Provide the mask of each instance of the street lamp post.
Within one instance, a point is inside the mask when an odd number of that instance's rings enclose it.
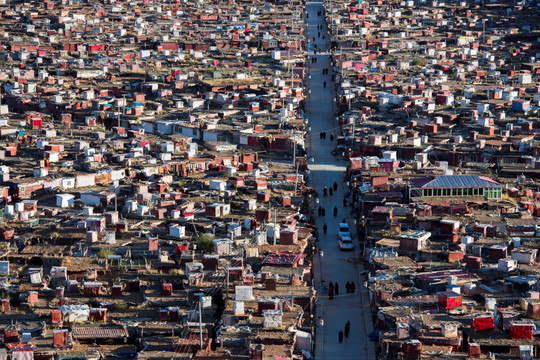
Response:
[[[482,19],[483,31],[483,35],[482,39],[484,44],[486,43],[485,32],[485,24],[487,20],[488,19],[483,18],[485,19]]]

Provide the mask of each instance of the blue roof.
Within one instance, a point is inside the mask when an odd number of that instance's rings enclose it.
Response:
[[[412,182],[417,186],[421,188],[456,188],[479,187],[502,187],[502,185],[495,181],[487,177],[475,175],[452,175],[448,176],[435,176],[417,179],[413,179]]]

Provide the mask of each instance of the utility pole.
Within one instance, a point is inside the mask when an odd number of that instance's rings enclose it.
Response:
[[[483,39],[482,39],[484,44],[486,43],[485,32],[485,24],[487,20],[488,19],[483,18],[485,19],[482,19],[483,29]]]
[[[229,268],[227,265],[227,273],[226,290],[226,300],[230,299],[229,298],[229,272],[230,274],[229,269]]]
[[[277,236],[276,232],[277,214],[277,209],[274,209],[274,216],[273,233],[273,244],[275,247],[276,243],[276,240]]]
[[[293,166],[295,166],[296,162],[296,131],[295,133],[293,129],[293,140],[294,138],[293,143],[294,143],[293,152]]]
[[[297,164],[296,167],[295,182],[294,195],[296,196],[297,191],[298,177],[299,164]]]
[[[202,305],[203,297],[201,296],[199,296],[199,323],[200,341],[200,349],[204,348],[203,347],[203,343],[202,324]]]

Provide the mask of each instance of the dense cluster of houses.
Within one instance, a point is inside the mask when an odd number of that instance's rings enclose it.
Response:
[[[314,292],[311,287],[311,245],[313,228],[309,223],[310,197],[306,182],[304,94],[304,46],[303,3],[296,1],[280,2],[224,1],[82,1],[72,0],[20,1],[0,0],[0,197],[2,209],[0,220],[0,299],[0,359],[232,359],[299,359],[312,357]]]
[[[356,2],[332,1],[325,3],[326,19],[331,36],[337,107],[342,134],[338,139],[338,152],[348,160],[347,179],[367,276],[366,286],[370,298],[375,331],[368,336],[376,343],[380,359],[470,359],[532,359],[538,357],[540,277],[537,262],[538,240],[540,236],[540,166],[538,134],[539,77],[537,25],[530,22],[530,17],[539,14],[535,4],[486,1],[360,1]]]
[[[312,267],[317,235],[312,216],[316,193],[309,188],[308,151],[310,132],[304,109],[306,65],[314,49],[303,28],[306,15],[302,1],[209,1],[151,0],[89,2],[72,0],[20,1],[0,0],[0,198],[3,210],[0,214],[0,359],[134,359],[311,359],[318,325],[314,308],[325,294],[314,290]],[[361,289],[369,292],[375,330],[369,335],[382,359],[455,358],[532,359],[540,355],[540,284],[536,260],[540,233],[540,152],[538,110],[540,98],[537,25],[530,22],[538,13],[536,4],[464,1],[357,1],[326,1],[324,16],[331,35],[332,63],[340,137],[336,136],[336,156],[348,160],[346,202],[354,220],[355,255],[368,276]]]

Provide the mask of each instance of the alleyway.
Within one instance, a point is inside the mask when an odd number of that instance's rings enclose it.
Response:
[[[326,209],[326,217],[317,217],[320,237],[319,248],[323,248],[324,256],[315,260],[315,283],[319,296],[317,315],[324,317],[324,327],[317,327],[316,346],[316,359],[326,360],[337,359],[375,359],[375,343],[368,341],[368,335],[372,330],[372,324],[367,293],[363,288],[365,277],[359,273],[363,270],[354,263],[359,247],[353,224],[353,219],[348,216],[348,208],[343,208],[344,186],[343,181],[347,163],[330,154],[335,147],[339,131],[337,123],[334,119],[333,89],[329,51],[329,36],[325,25],[321,31],[316,27],[324,23],[324,15],[318,16],[317,11],[323,12],[323,2],[307,2],[306,6],[308,14],[306,29],[308,38],[312,40],[314,35],[316,39],[315,45],[322,50],[322,54],[317,56],[317,64],[308,59],[308,73],[312,76],[307,81],[307,87],[311,92],[307,100],[306,109],[312,131],[308,144],[310,148],[309,155],[315,159],[310,165],[312,184],[320,195],[320,205]],[[351,252],[341,251],[338,246],[337,235],[338,224],[344,217],[348,221],[353,231],[355,251]],[[338,340],[338,334],[348,320],[352,323],[350,335],[340,344]],[[328,298],[328,285],[330,281],[339,283],[339,295],[330,300]],[[324,185],[330,187],[335,181],[339,185],[338,190],[332,196],[324,197],[323,192]],[[354,281],[356,288],[355,294],[347,294],[345,288],[346,281]],[[326,131],[326,140],[320,140],[319,135],[321,131]],[[322,227],[325,222],[328,227],[328,233],[324,235]],[[337,218],[333,216],[334,205],[338,208]],[[329,75],[323,75],[323,68],[329,68]],[[334,141],[329,140],[332,132],[334,136]],[[328,86],[323,87],[324,80]],[[319,31],[322,37],[317,37]]]

